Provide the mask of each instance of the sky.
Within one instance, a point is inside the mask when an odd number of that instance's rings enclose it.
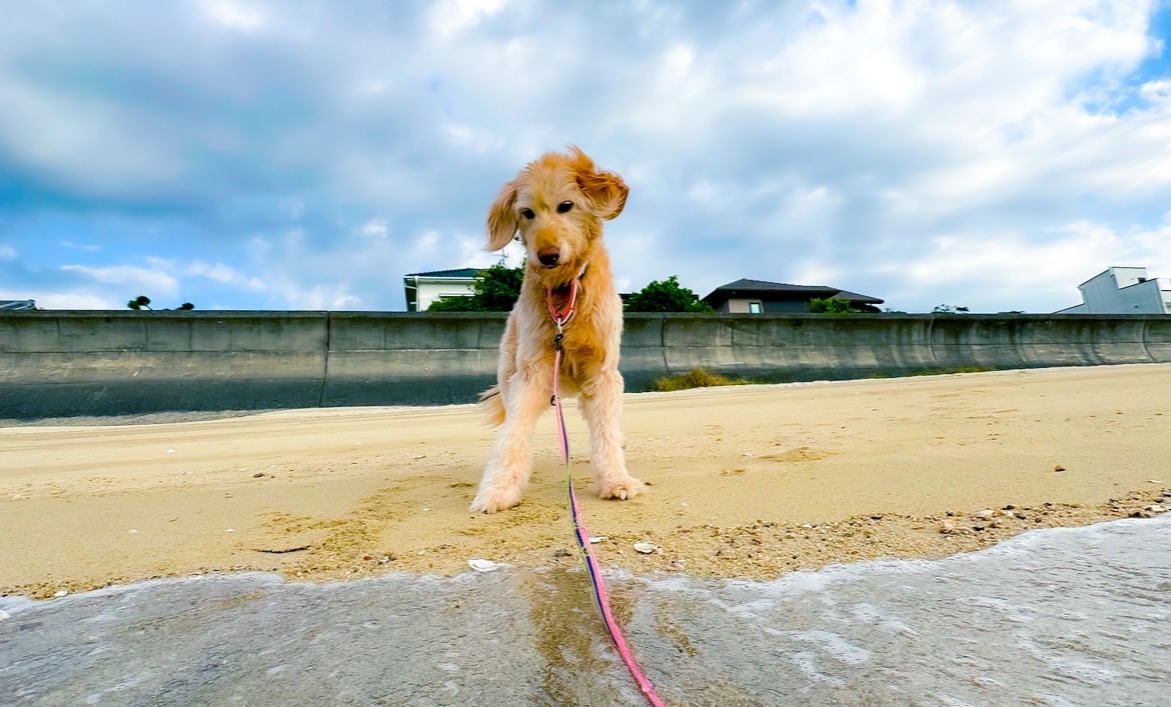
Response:
[[[403,310],[406,273],[491,265],[501,256],[485,252],[484,218],[501,185],[540,153],[576,144],[631,186],[627,207],[604,234],[621,292],[672,276],[701,296],[738,278],[834,287],[881,298],[892,311],[923,312],[943,304],[983,312],[1051,312],[1080,302],[1077,285],[1113,265],[1146,267],[1151,278],[1171,275],[1171,0],[840,0],[711,2],[484,0],[306,2],[301,0],[0,0],[0,299],[35,299],[41,308],[124,309],[128,299],[146,294],[158,309],[190,302],[198,309]]]

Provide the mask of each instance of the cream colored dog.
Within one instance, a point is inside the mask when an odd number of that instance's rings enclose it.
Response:
[[[471,510],[493,513],[518,504],[531,472],[531,435],[537,419],[551,403],[556,327],[549,310],[549,301],[559,310],[568,309],[573,280],[578,279],[574,314],[564,326],[563,352],[558,386],[561,396],[577,395],[591,436],[591,465],[600,498],[628,499],[645,490],[644,484],[627,472],[620,423],[624,382],[618,368],[623,306],[613,284],[609,258],[602,241],[602,222],[619,216],[625,204],[629,189],[618,175],[596,169],[593,161],[575,146],[566,154],[551,152],[528,164],[501,192],[487,216],[488,250],[501,250],[518,234],[527,254],[521,294],[508,319],[500,348],[497,385],[481,396],[496,426],[502,423]]]

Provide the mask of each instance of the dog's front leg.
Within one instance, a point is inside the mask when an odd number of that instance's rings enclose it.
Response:
[[[545,381],[531,371],[522,369],[513,375],[505,389],[508,393],[505,421],[498,433],[478,493],[471,506],[471,511],[492,513],[514,506],[519,502],[531,472],[531,437],[537,419],[548,406],[551,393],[551,381]]]
[[[623,379],[617,371],[604,371],[597,374],[588,390],[583,390],[580,397],[583,415],[589,425],[591,441],[591,464],[598,494],[603,499],[614,498],[622,500],[632,498],[645,490],[644,483],[630,475],[626,467],[624,452],[624,439],[621,429]]]

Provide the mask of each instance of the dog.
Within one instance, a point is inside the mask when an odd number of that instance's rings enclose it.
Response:
[[[627,472],[621,421],[624,381],[618,369],[623,307],[613,282],[608,253],[602,241],[603,222],[619,216],[625,205],[629,189],[618,174],[597,169],[592,159],[575,146],[566,153],[550,152],[529,163],[503,188],[487,214],[488,251],[499,251],[516,237],[525,247],[525,265],[521,293],[508,318],[500,346],[496,385],[480,397],[494,426],[500,426],[471,511],[493,513],[518,505],[531,473],[531,435],[538,417],[552,404],[556,327],[550,309],[574,312],[564,325],[558,391],[561,396],[578,396],[581,412],[590,430],[591,466],[599,498],[627,500],[645,491],[645,485]]]

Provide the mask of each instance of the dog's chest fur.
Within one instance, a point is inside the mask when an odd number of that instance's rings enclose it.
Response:
[[[609,349],[618,347],[616,337],[605,335],[615,327],[612,321],[617,310],[620,329],[621,306],[616,294],[597,283],[584,282],[581,286],[572,318],[563,326],[562,352],[560,373],[563,378],[577,379],[591,375],[601,365],[615,360],[618,352]],[[538,327],[538,336],[541,358],[551,362],[556,348],[557,327],[546,307],[542,307]],[[553,306],[563,312],[568,305],[569,295],[567,289],[552,292]],[[608,297],[616,301],[608,301]]]

